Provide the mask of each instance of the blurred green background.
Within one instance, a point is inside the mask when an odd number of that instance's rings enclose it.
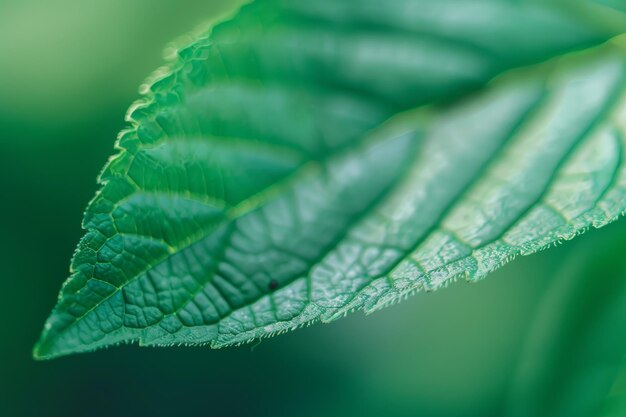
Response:
[[[67,275],[70,257],[81,234],[80,221],[83,209],[96,190],[96,176],[109,155],[129,104],[138,97],[137,88],[147,75],[163,63],[162,52],[166,44],[208,20],[236,8],[234,1],[98,0],[0,0],[0,167],[1,211],[0,268],[4,285],[0,294],[1,339],[0,348],[0,416],[177,416],[200,415],[235,416],[501,416],[509,403],[513,379],[533,322],[545,319],[535,314],[549,292],[556,307],[581,315],[574,296],[561,297],[553,277],[571,274],[582,286],[621,273],[619,252],[625,248],[626,222],[597,231],[552,250],[516,261],[479,284],[459,283],[437,293],[420,295],[369,317],[356,314],[330,325],[317,325],[251,346],[214,351],[204,348],[143,349],[128,346],[46,362],[33,362],[30,351]],[[570,316],[555,317],[551,343],[568,347],[573,333],[559,332],[561,321],[573,322]]]

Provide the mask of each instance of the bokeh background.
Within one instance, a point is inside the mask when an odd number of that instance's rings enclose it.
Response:
[[[212,351],[207,348],[143,349],[130,345],[46,362],[33,362],[30,351],[68,273],[69,259],[81,234],[81,213],[96,189],[95,179],[110,153],[128,105],[138,97],[137,88],[149,73],[163,64],[164,45],[204,23],[233,10],[238,2],[227,0],[54,0],[0,0],[0,275],[0,416],[179,416],[202,415],[231,416],[502,416],[510,405],[514,377],[534,326],[546,319],[545,297],[550,293],[552,309],[581,313],[575,296],[560,295],[556,280],[571,279],[583,287],[624,273],[621,253],[626,247],[626,221],[590,233],[558,248],[515,261],[479,284],[459,283],[433,294],[419,294],[398,305],[365,318],[359,313],[329,325],[316,325],[251,346]],[[577,329],[574,319],[566,314],[553,318],[555,330],[546,344],[561,346],[563,356],[577,354],[567,350],[575,337],[559,328]]]

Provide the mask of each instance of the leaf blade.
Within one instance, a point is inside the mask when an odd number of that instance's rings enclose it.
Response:
[[[212,36],[181,52],[182,61],[178,68],[152,85],[149,99],[135,106],[128,115],[134,126],[122,134],[118,142],[121,151],[108,165],[101,176],[104,186],[86,211],[84,226],[88,231],[73,260],[71,276],[35,350],[35,357],[46,358],[132,340],[148,346],[179,343],[229,345],[276,333],[319,319],[329,321],[357,307],[370,311],[420,289],[429,289],[413,264],[402,267],[412,246],[428,244],[423,233],[438,231],[418,218],[407,224],[406,201],[395,209],[392,194],[420,147],[423,156],[440,158],[451,125],[460,131],[475,129],[473,138],[497,152],[524,120],[543,93],[543,87],[515,93],[507,90],[498,105],[506,104],[519,113],[503,114],[493,133],[477,129],[463,107],[420,145],[429,115],[418,115],[413,125],[370,131],[400,110],[447,98],[454,91],[476,88],[507,67],[535,62],[549,54],[581,48],[607,39],[564,14],[528,3],[522,6],[522,21],[542,35],[550,34],[555,21],[578,28],[573,36],[564,40],[558,33],[536,51],[530,38],[515,38],[528,49],[525,54],[494,48],[486,40],[503,28],[497,25],[484,29],[469,16],[465,29],[476,35],[476,45],[453,47],[456,64],[444,71],[419,57],[443,43],[399,27],[387,28],[404,13],[386,19],[373,2],[358,1],[354,34],[332,20],[338,15],[297,16],[298,26],[285,17],[310,4],[293,0],[283,10],[270,1],[253,3],[231,22],[216,28]],[[530,169],[548,163],[558,167],[561,154],[575,138],[529,135],[528,143],[555,147],[554,155],[532,162]],[[464,159],[461,137],[449,136],[447,147],[459,149],[458,159],[479,172],[483,169],[480,152]],[[465,253],[475,242],[485,244],[489,236],[471,236],[456,250]],[[459,40],[460,35],[445,32],[456,27],[444,21],[434,34]],[[398,32],[408,39],[379,60],[370,51],[386,51],[399,40]],[[382,233],[393,230],[398,242],[368,242]],[[482,5],[498,12],[517,6],[488,0]],[[438,7],[461,6],[462,2],[424,2],[445,18]],[[456,198],[468,185],[464,176],[446,198]],[[471,266],[478,278],[512,254],[479,269]],[[385,218],[385,209],[406,222],[372,221],[373,217]],[[600,78],[608,95],[615,77]],[[432,221],[449,215],[434,205]],[[324,35],[321,49],[312,48],[314,36]],[[460,175],[453,170],[447,172],[448,186]],[[338,5],[333,1],[322,5],[322,13]],[[485,71],[491,58],[498,54],[498,63]],[[430,274],[440,273],[433,256]],[[461,262],[455,266],[460,274],[469,267]],[[362,33],[366,22],[376,35]],[[442,285],[457,275],[438,277]],[[414,70],[426,77],[406,78]],[[491,48],[487,59],[476,53]],[[538,184],[533,192],[541,197],[542,186]],[[418,196],[422,210],[429,201]],[[486,105],[475,110],[484,116]],[[455,221],[463,226],[463,213]],[[328,31],[320,33],[320,21]]]

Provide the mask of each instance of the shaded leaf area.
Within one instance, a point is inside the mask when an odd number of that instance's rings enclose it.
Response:
[[[625,227],[621,224],[603,235],[590,235],[586,243],[563,260],[561,271],[550,284],[532,322],[511,391],[507,416],[516,417],[542,415],[575,417],[600,416],[621,416],[626,410],[626,369],[624,360],[626,351],[626,333],[622,330],[626,325],[626,261],[621,250],[626,242]]]
[[[591,64],[570,70],[566,64],[548,76],[538,75],[523,83],[504,81],[480,96],[440,113],[420,110],[401,115],[379,127],[386,120],[401,111],[444,100],[479,87],[504,70],[600,43],[611,36],[556,5],[530,2],[393,1],[388,4],[366,0],[344,2],[258,1],[180,53],[180,60],[147,89],[147,96],[130,110],[131,127],[118,138],[119,153],[108,163],[100,179],[104,185],[86,210],[84,226],[88,231],[72,260],[72,274],[36,348],[35,357],[48,358],[134,340],[143,345],[208,344],[217,347],[247,341],[285,331],[316,320],[329,321],[357,308],[372,311],[419,290],[436,289],[459,277],[480,278],[514,256],[529,253],[615,219],[623,210],[622,127],[615,121],[622,110],[624,63],[611,53],[590,55]]]

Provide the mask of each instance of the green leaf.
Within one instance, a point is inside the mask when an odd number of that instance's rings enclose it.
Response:
[[[255,2],[180,53],[179,60],[146,89],[146,97],[129,112],[131,127],[120,135],[117,154],[102,172],[102,188],[88,207],[83,224],[87,231],[72,261],[72,273],[33,353],[38,358],[49,358],[123,342],[138,342],[142,345],[209,344],[214,347],[240,343],[286,331],[316,320],[329,321],[357,308],[370,312],[419,290],[434,290],[462,276],[476,280],[518,254],[528,254],[616,218],[625,208],[621,126],[615,120],[622,107],[624,61],[610,53],[590,54],[591,64],[569,71],[570,64],[544,67],[499,83],[487,92],[444,111],[426,108],[401,114],[408,109],[446,101],[482,86],[505,70],[601,43],[617,32],[596,27],[594,12],[578,13],[576,3],[545,2],[465,1],[285,0]]]
[[[575,251],[562,260],[561,271],[550,284],[532,322],[511,392],[507,416],[514,417],[532,416],[577,417],[623,415],[626,408],[626,391],[623,386],[626,379],[626,367],[618,378],[618,371],[626,356],[626,289],[626,259],[623,254],[623,249],[626,245],[626,223],[620,223],[617,227],[598,233],[590,234]]]

